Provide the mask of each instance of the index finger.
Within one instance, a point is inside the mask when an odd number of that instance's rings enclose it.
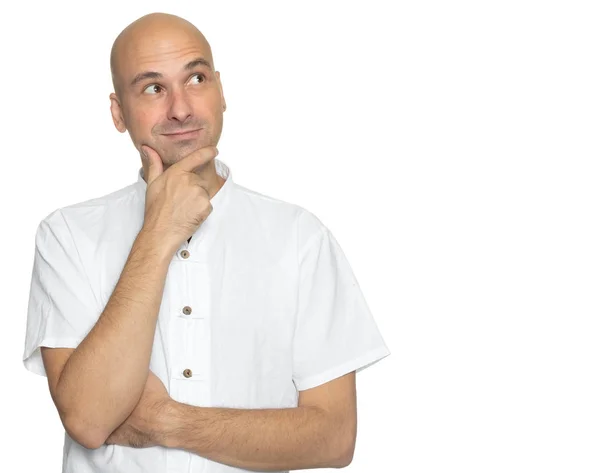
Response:
[[[201,148],[191,153],[176,163],[170,166],[189,172],[193,172],[197,168],[205,164],[218,155],[218,150],[214,145],[210,145]]]

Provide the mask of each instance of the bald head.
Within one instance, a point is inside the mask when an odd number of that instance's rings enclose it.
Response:
[[[157,152],[166,168],[182,159],[190,153],[204,146],[217,146],[223,126],[223,113],[226,107],[219,71],[215,70],[210,45],[202,33],[189,21],[174,15],[162,13],[152,13],[139,18],[124,29],[115,40],[111,52],[111,69],[114,91],[110,93],[112,119],[119,133],[128,132],[137,150],[141,152],[141,146],[145,145]]]
[[[182,49],[181,53],[185,53],[186,48],[196,47],[202,49],[204,57],[210,64],[214,72],[214,66],[211,48],[203,34],[190,22],[178,16],[165,13],[151,13],[138,19],[126,27],[116,38],[111,49],[110,64],[113,86],[116,94],[119,98],[123,98],[123,91],[126,86],[125,79],[132,70],[132,66],[154,58],[163,51],[167,55],[178,54],[174,49],[178,44]]]

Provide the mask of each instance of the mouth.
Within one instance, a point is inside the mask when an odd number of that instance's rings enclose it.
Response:
[[[199,129],[186,131],[173,133],[169,134],[165,134],[163,135],[172,139],[187,139],[195,137],[202,129],[202,128]]]

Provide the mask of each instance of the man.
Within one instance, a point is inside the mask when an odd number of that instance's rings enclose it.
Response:
[[[346,467],[352,460],[357,430],[355,374],[390,354],[370,312],[350,266],[335,238],[316,216],[301,207],[257,193],[233,182],[230,167],[216,157],[226,104],[208,41],[192,24],[174,15],[155,13],[138,19],[119,34],[110,53],[114,92],[110,94],[112,119],[119,132],[128,132],[142,160],[137,182],[110,194],[52,211],[37,227],[23,361],[27,369],[48,378],[49,389],[65,429],[63,472],[178,472],[283,471],[323,467]]]

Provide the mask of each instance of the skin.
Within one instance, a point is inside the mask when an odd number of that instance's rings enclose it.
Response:
[[[174,402],[163,383],[153,372],[149,370],[149,375],[141,397],[133,411],[129,416],[107,439],[105,443],[141,448],[162,445],[166,442],[166,433],[162,427],[167,421],[170,403]]]
[[[127,26],[116,38],[111,51],[111,70],[115,92],[110,94],[111,113],[116,129],[123,134],[127,130],[134,145],[140,154],[145,180],[148,173],[149,164],[142,154],[142,145],[148,146],[157,153],[161,160],[165,171],[172,165],[202,147],[217,145],[221,135],[223,123],[223,113],[226,108],[219,71],[215,71],[211,48],[205,37],[193,24],[178,16],[162,13],[154,13],[143,16]],[[226,181],[217,174],[214,159],[194,171],[207,183],[207,191],[211,199]],[[135,75],[153,70],[162,74],[163,78],[148,78],[131,87]],[[179,138],[168,137],[164,134],[199,129],[203,129],[193,137]],[[201,56],[209,63],[208,67],[199,65],[190,70],[185,70],[183,65]]]

